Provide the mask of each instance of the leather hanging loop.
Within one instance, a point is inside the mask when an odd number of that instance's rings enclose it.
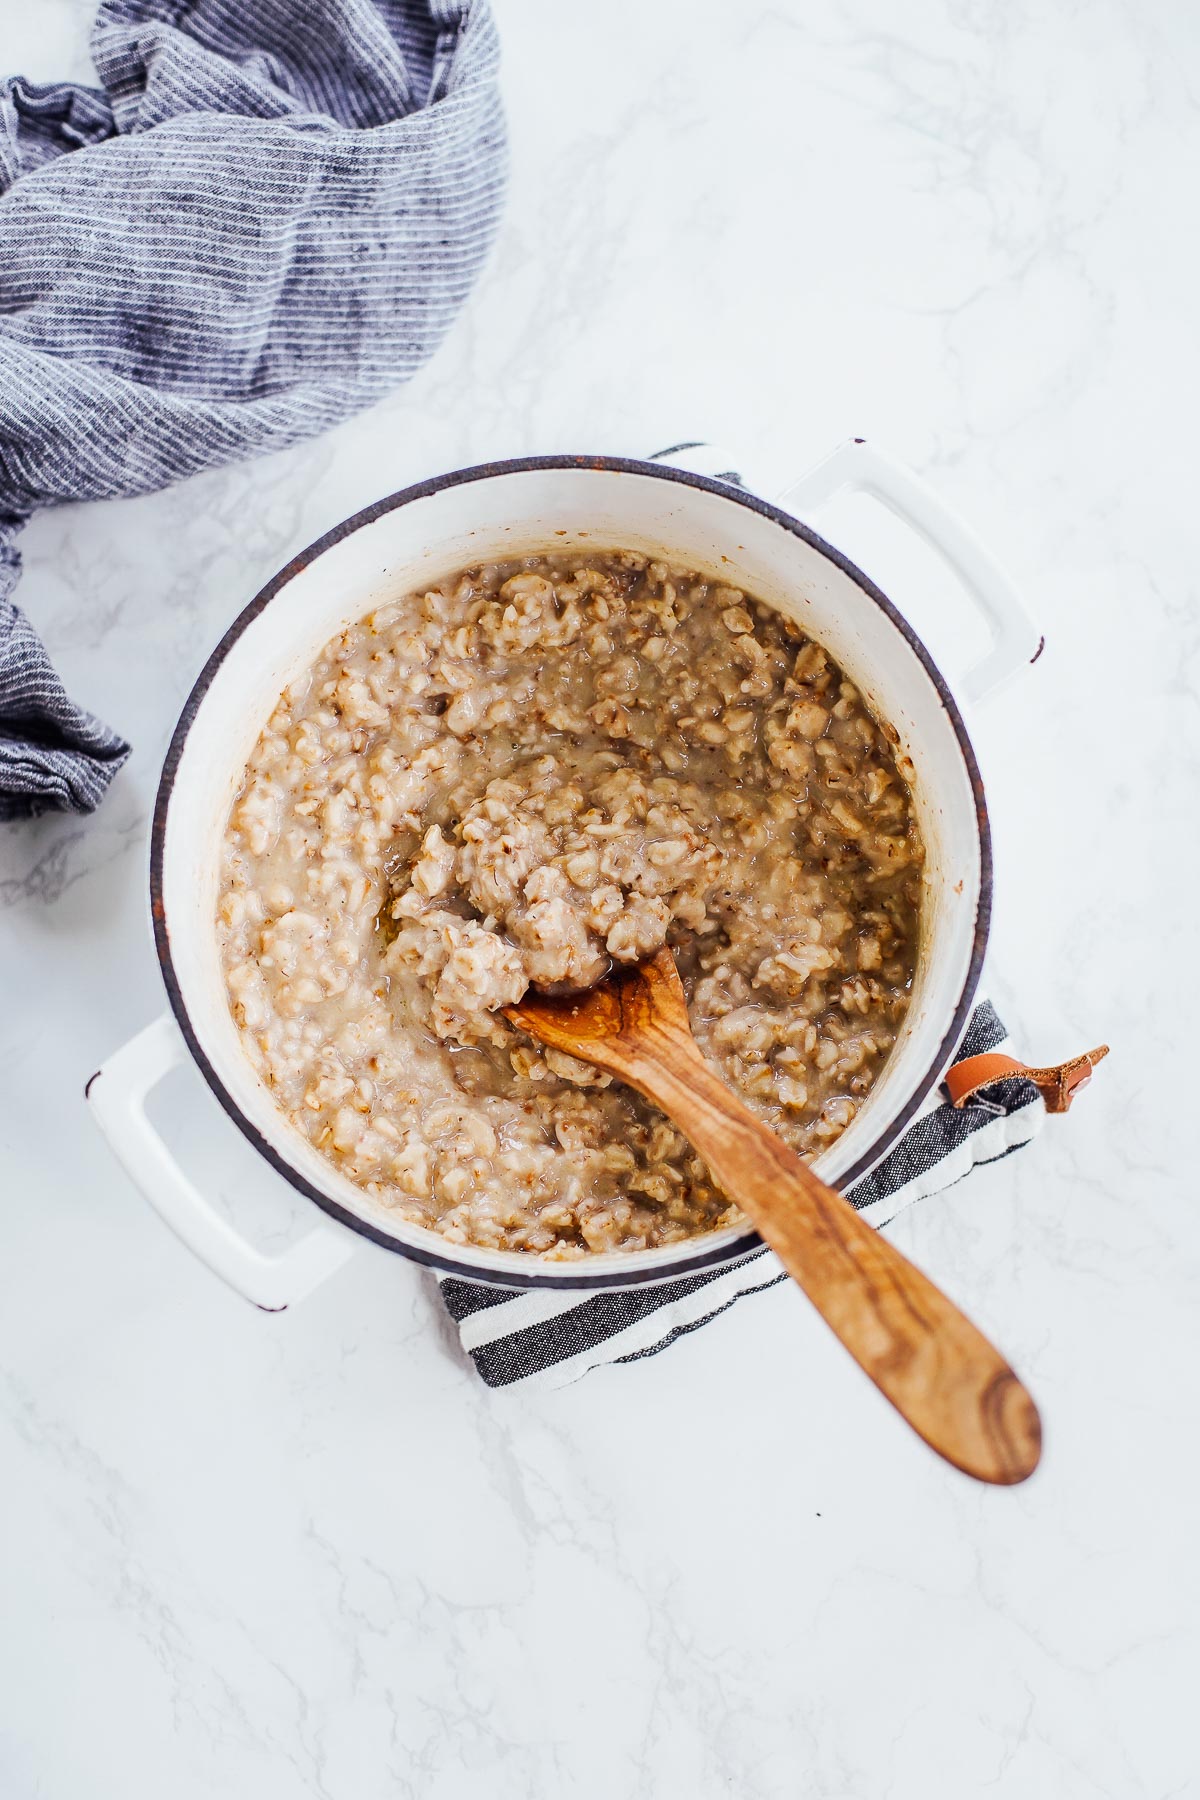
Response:
[[[982,1089],[1000,1081],[1019,1078],[1033,1082],[1042,1094],[1048,1112],[1057,1113],[1066,1112],[1076,1094],[1090,1081],[1094,1068],[1110,1052],[1106,1044],[1060,1064],[1041,1067],[1030,1066],[1009,1055],[993,1052],[970,1057],[952,1066],[944,1078],[953,1106],[960,1108]]]

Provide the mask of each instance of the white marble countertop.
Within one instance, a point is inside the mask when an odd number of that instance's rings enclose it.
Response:
[[[8,1800],[320,1800],[815,1796],[819,1800],[1156,1800],[1197,1793],[1197,1220],[1186,1075],[1195,1005],[1197,713],[1195,239],[1179,209],[1200,126],[1185,80],[1197,24],[1188,4],[988,5],[614,0],[599,8],[500,0],[515,168],[502,241],[468,312],[424,375],[371,413],[313,444],[144,499],[43,514],[25,534],[21,601],[47,637],[73,692],[133,738],[136,753],[93,821],[52,818],[0,835],[2,1290],[0,1789]],[[207,650],[264,577],[336,520],[412,478],[496,456],[566,449],[640,453],[688,436],[720,440],[768,492],[852,432],[874,438],[922,470],[1002,554],[1047,631],[1045,657],[974,722],[996,823],[999,884],[989,988],[1031,1057],[1052,1059],[1108,1038],[1115,1050],[1090,1092],[1029,1149],[903,1217],[890,1230],[1008,1349],[1045,1410],[1046,1461],[1027,1488],[987,1493],[940,1465],[897,1424],[792,1290],[768,1291],[644,1365],[604,1371],[552,1397],[488,1394],[457,1351],[417,1270],[369,1246],[307,1304],[270,1318],[227,1293],[164,1229],[110,1159],[81,1105],[85,1077],[163,1004],[143,902],[148,808],[171,725]],[[257,1227],[278,1229],[292,1204],[185,1070],[162,1105],[190,1166]],[[0,0],[2,61],[34,78],[85,71],[89,0]],[[831,534],[887,579],[889,543],[850,516]]]

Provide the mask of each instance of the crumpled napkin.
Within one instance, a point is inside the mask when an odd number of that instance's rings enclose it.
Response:
[[[251,6],[219,0],[103,0],[91,36],[100,87],[0,82],[0,684],[0,820],[48,810],[92,811],[129,752],[123,738],[69,700],[32,628],[10,599],[21,566],[13,539],[40,505],[151,491],[204,468],[293,443],[344,418],[413,374],[431,355],[469,291],[495,232],[505,178],[505,140],[497,83],[498,42],[487,0],[254,0]]]

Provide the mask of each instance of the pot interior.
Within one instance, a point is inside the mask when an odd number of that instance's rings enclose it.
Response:
[[[825,1179],[844,1183],[870,1166],[934,1083],[964,1022],[986,936],[986,819],[962,722],[915,641],[868,582],[812,534],[759,503],[653,465],[549,460],[461,473],[372,507],[291,564],[237,620],[196,685],[170,750],[154,822],[155,924],[173,1005],[217,1095],[256,1144],[301,1188],[378,1239],[440,1265],[512,1285],[619,1285],[671,1277],[687,1267],[720,1260],[748,1246],[746,1233],[725,1232],[661,1250],[590,1257],[585,1263],[543,1264],[518,1254],[449,1244],[436,1233],[397,1219],[326,1162],[288,1122],[243,1052],[226,1000],[214,926],[220,840],[246,761],[283,688],[302,672],[331,637],[383,601],[476,562],[544,551],[627,549],[652,552],[738,586],[782,611],[827,648],[898,738],[897,758],[912,787],[926,852],[922,938],[913,1000],[897,1046],[854,1122],[818,1162]]]

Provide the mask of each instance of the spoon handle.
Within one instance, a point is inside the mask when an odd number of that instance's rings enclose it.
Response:
[[[928,1445],[960,1470],[982,1481],[1005,1485],[1025,1480],[1039,1463],[1041,1422],[1032,1398],[1000,1354],[946,1296],[764,1125],[712,1070],[688,1032],[658,1028],[623,1069],[624,1078],[658,1104],[689,1138],[726,1194],[738,1204],[871,1380]]]

